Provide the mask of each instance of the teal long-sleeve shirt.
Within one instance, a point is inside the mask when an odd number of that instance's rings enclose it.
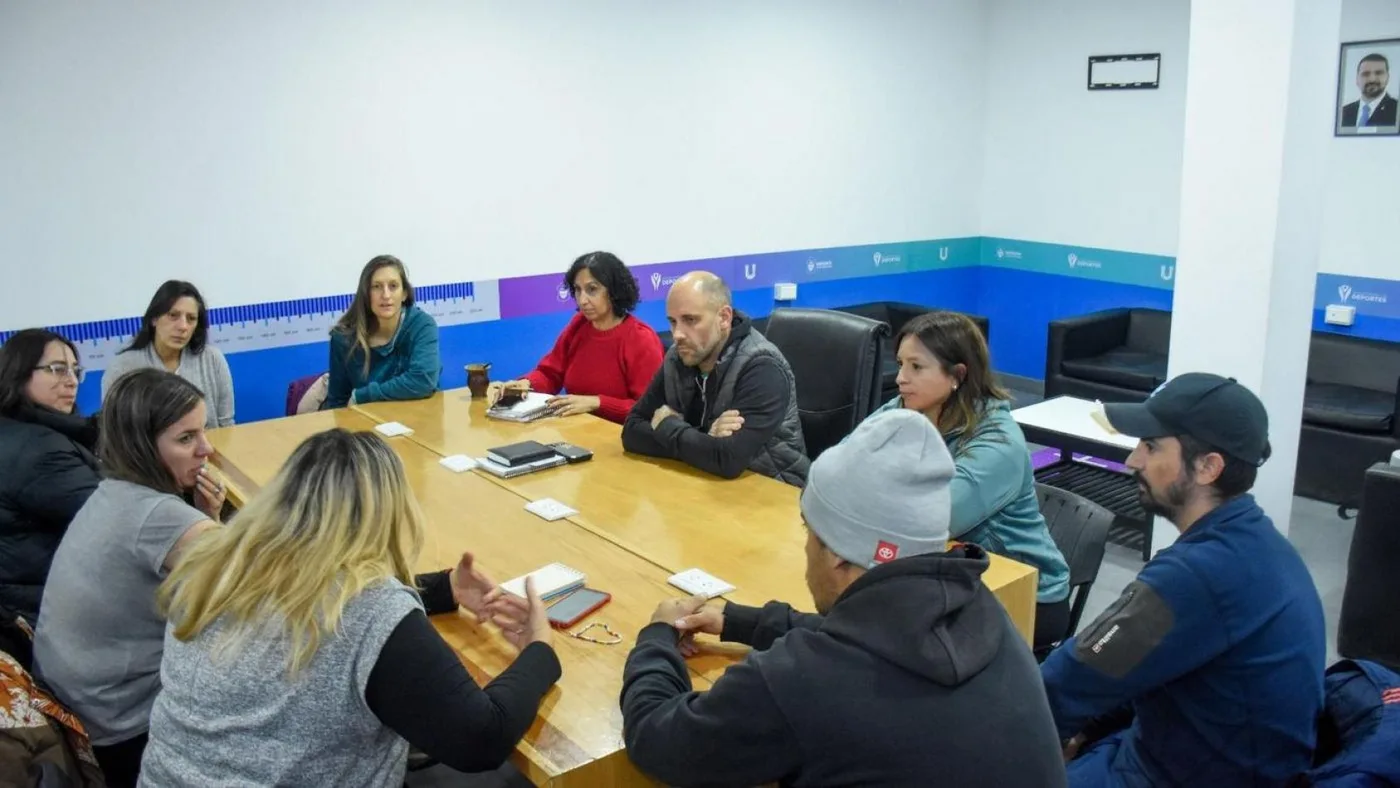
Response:
[[[338,408],[348,404],[352,395],[357,403],[393,400],[409,400],[429,397],[438,389],[442,368],[440,355],[438,326],[432,317],[416,305],[405,308],[396,333],[388,344],[370,349],[370,366],[366,374],[362,352],[354,346],[354,338],[338,332],[331,333],[328,391],[323,408]]]
[[[955,462],[955,474],[950,483],[951,509],[950,538],[977,544],[985,549],[1035,567],[1038,572],[1037,602],[1052,603],[1066,599],[1069,593],[1069,569],[1040,512],[1029,451],[1022,433],[1010,413],[1009,402],[990,399],[984,407],[983,420],[972,436],[958,433],[943,436]],[[875,411],[869,418],[904,407],[898,396]]]

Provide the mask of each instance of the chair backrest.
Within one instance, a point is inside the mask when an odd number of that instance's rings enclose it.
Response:
[[[848,313],[819,309],[779,308],[769,316],[765,336],[783,353],[794,375],[800,416],[808,455],[814,459],[823,451],[843,439],[879,404],[881,359],[889,336],[889,326],[885,323]]]
[[[1400,671],[1400,619],[1394,614],[1400,595],[1400,573],[1395,570],[1400,561],[1400,469],[1386,464],[1375,464],[1366,472],[1361,503],[1350,545],[1347,572],[1338,627],[1338,653],[1343,657],[1373,661]]]
[[[1115,516],[1103,507],[1075,493],[1038,482],[1036,488],[1039,505],[1052,537],[1068,564],[1072,597],[1069,628],[1064,637],[1068,638],[1076,631],[1091,587],[1097,578],[1101,566],[1109,531]]]
[[[1132,308],[1129,313],[1129,327],[1125,345],[1131,349],[1165,355],[1169,352],[1172,314],[1168,311],[1142,308]]]
[[[319,373],[294,380],[289,384],[286,403],[285,415],[290,416],[318,409],[326,394],[323,378],[329,377],[327,373]],[[313,392],[313,388],[315,392],[311,399],[306,398],[308,394]]]
[[[1352,386],[1387,393],[1394,393],[1400,378],[1400,343],[1341,335],[1323,331],[1314,331],[1311,337],[1306,377],[1310,381]]]

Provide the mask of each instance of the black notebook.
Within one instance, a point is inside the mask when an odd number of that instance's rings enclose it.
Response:
[[[537,461],[557,455],[556,451],[550,447],[534,441],[525,441],[487,450],[487,458],[498,464],[510,467]]]

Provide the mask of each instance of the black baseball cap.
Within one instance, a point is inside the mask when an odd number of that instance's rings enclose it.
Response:
[[[1116,403],[1104,405],[1104,415],[1115,430],[1128,436],[1143,439],[1188,435],[1240,460],[1259,466],[1270,456],[1267,413],[1261,399],[1234,379],[1208,373],[1193,372],[1180,375],[1163,384],[1143,403]]]

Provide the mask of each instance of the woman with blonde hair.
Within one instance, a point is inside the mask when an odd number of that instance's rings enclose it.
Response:
[[[415,294],[402,261],[393,255],[379,255],[370,260],[362,269],[356,291],[350,306],[331,331],[327,394],[321,408],[338,408],[353,403],[427,398],[437,390],[442,370],[439,348],[439,329],[433,317],[415,305]]]
[[[421,600],[411,570],[423,538],[423,518],[396,454],[379,435],[335,429],[303,441],[274,479],[239,514],[235,526],[213,533],[192,547],[161,588],[158,601],[169,619],[162,671],[163,689],[154,706],[140,784],[149,786],[214,784],[401,786],[410,745],[461,772],[494,769],[505,761],[536,716],[541,699],[560,676],[545,608],[530,585],[528,601],[502,595],[466,554],[457,569],[418,580],[426,587]],[[503,634],[520,652],[514,663],[484,689],[474,682],[450,647],[438,636],[424,613],[454,610],[459,603],[482,618],[508,622]]]

